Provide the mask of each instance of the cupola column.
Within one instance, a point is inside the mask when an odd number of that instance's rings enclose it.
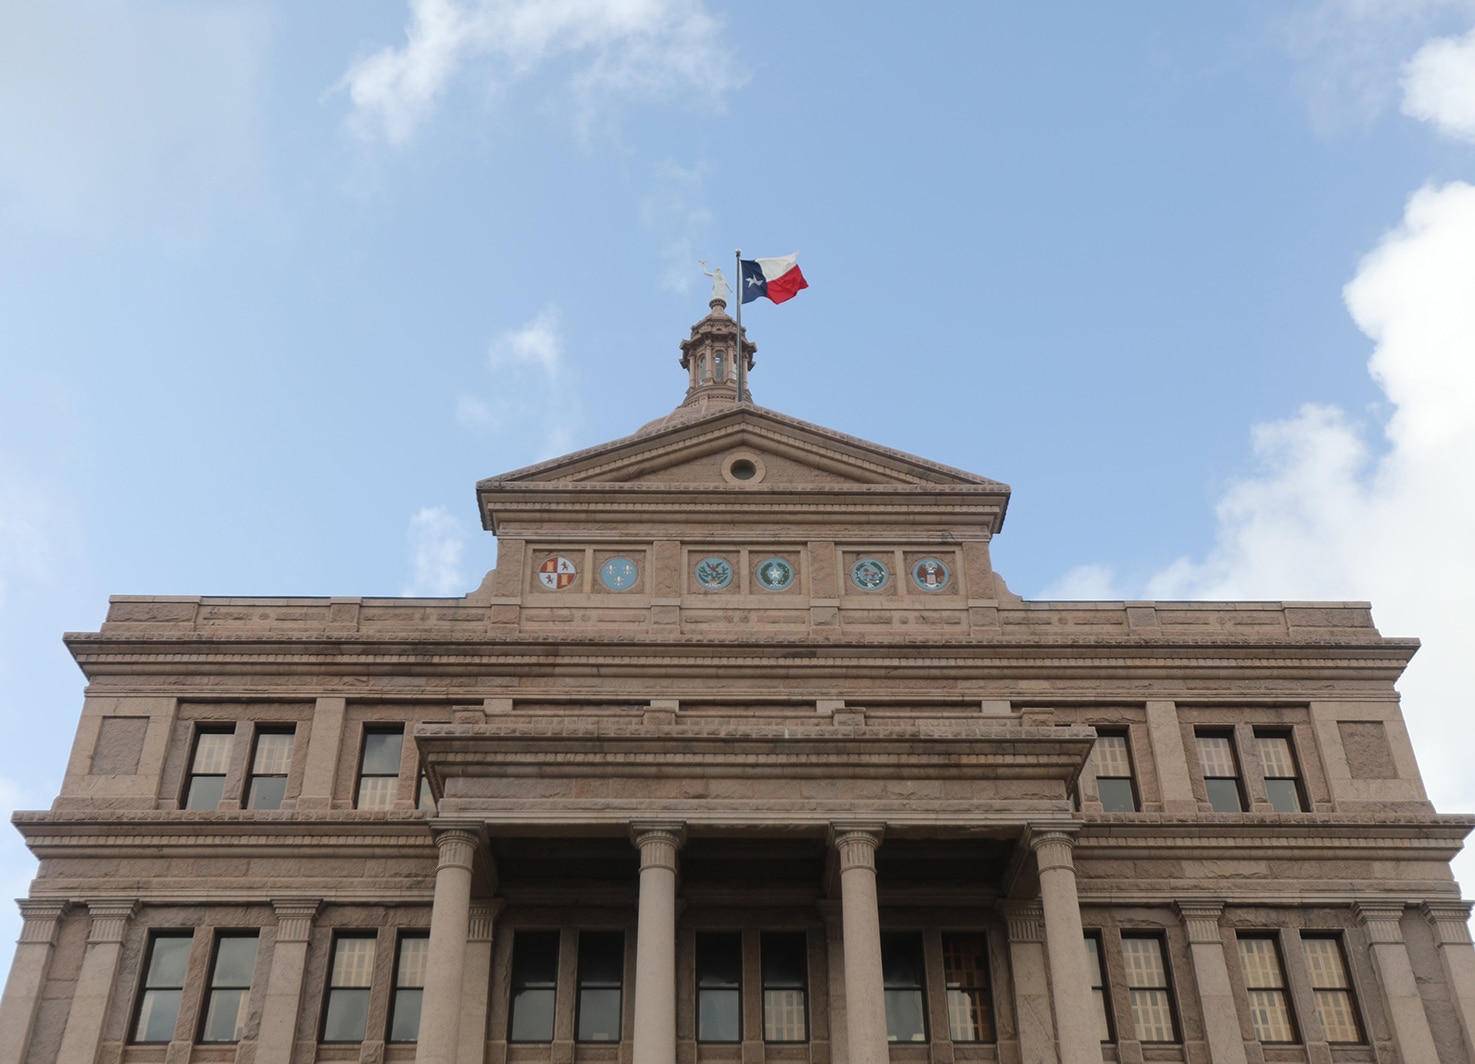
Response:
[[[1074,835],[1069,831],[1053,827],[1031,828],[1026,838],[1037,859],[1057,1037],[1062,1064],[1099,1064],[1102,1058],[1092,1010],[1086,1004],[1093,999],[1073,862]]]
[[[439,854],[434,892],[419,1038],[415,1059],[418,1064],[456,1064],[465,967],[470,927],[472,880],[476,852],[486,842],[481,822],[451,821],[431,821]]]
[[[832,824],[831,839],[838,853],[842,906],[848,1064],[888,1064],[889,1058],[876,879],[875,854],[882,840],[884,824]]]
[[[676,1064],[676,1000],[675,943],[677,853],[684,840],[684,825],[678,822],[638,822],[631,824],[631,836],[640,853],[640,868],[632,1064]]]

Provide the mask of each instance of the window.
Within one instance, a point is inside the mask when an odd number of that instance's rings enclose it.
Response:
[[[801,1042],[807,1040],[807,1008],[806,1001],[807,949],[805,933],[764,933],[761,938],[764,1040],[768,1042]]]
[[[578,977],[578,1013],[576,1025],[576,1039],[581,1042],[618,1042],[621,1031],[622,982],[624,958],[624,932],[582,932],[579,938]]]
[[[360,766],[360,773],[355,806],[360,809],[390,809],[396,798],[404,735],[403,726],[391,729],[377,728],[365,730]]]
[[[889,1042],[922,1042],[926,1040],[922,943],[920,935],[912,933],[882,934],[881,942],[884,997]]]
[[[1361,1043],[1365,1041],[1359,1021],[1341,941],[1336,935],[1316,936],[1306,935],[1301,940],[1317,1013],[1326,1040],[1331,1043]]]
[[[944,933],[942,943],[950,1038],[960,1042],[991,1042],[995,1039],[992,1018],[988,955],[986,939],[982,933]]]
[[[418,1039],[429,942],[428,935],[420,932],[401,935],[395,973],[394,994],[391,1007],[389,1042],[414,1042]]]
[[[230,761],[233,741],[233,730],[226,728],[202,728],[197,732],[186,791],[184,809],[189,810],[212,810],[217,809],[223,796],[225,781]]]
[[[1175,1042],[1179,1041],[1166,963],[1163,940],[1155,935],[1124,935],[1121,940],[1131,1009],[1137,1040],[1144,1042]]]
[[[262,730],[257,733],[248,794],[247,809],[273,810],[280,809],[285,798],[287,780],[295,741],[295,732],[291,730]]]
[[[141,1043],[166,1043],[172,1040],[179,1013],[192,937],[190,932],[157,933],[150,942],[132,1040]]]
[[[1305,806],[1302,796],[1298,770],[1289,733],[1263,732],[1257,729],[1255,733],[1255,743],[1261,764],[1268,798],[1272,807],[1279,812],[1304,812]]]
[[[376,943],[373,937],[344,935],[335,940],[324,1015],[322,1042],[359,1042],[365,1038]]]
[[[1127,732],[1099,732],[1091,755],[1096,777],[1098,793],[1104,812],[1134,812],[1138,809],[1134,785],[1133,772]]]
[[[1216,812],[1243,812],[1244,805],[1240,782],[1240,776],[1231,732],[1201,733],[1196,735],[1197,750],[1208,797],[1212,810]]]
[[[1114,1041],[1110,1020],[1100,937],[1098,933],[1086,933],[1085,940],[1089,973],[1091,980],[1099,1042],[1107,1043]]]
[[[1275,939],[1270,936],[1243,936],[1238,939],[1240,957],[1249,1001],[1251,1017],[1257,1039],[1269,1043],[1287,1043],[1297,1041],[1287,993],[1284,968]]]
[[[709,933],[696,936],[697,1015],[697,1040],[704,1042],[736,1042],[741,1040],[741,936],[737,933]]]
[[[559,933],[555,931],[517,931],[514,940],[511,987],[511,1002],[508,1037],[510,1042],[549,1042],[553,1039],[559,944]]]
[[[258,937],[254,932],[222,934],[217,941],[200,1039],[204,1043],[230,1043],[239,1041],[244,1033],[253,974],[257,955]]]

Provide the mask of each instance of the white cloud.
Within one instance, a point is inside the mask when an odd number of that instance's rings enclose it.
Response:
[[[1404,114],[1433,123],[1442,133],[1455,138],[1475,142],[1475,29],[1464,36],[1440,38],[1425,44],[1405,66],[1402,84],[1404,94],[1402,107]]]
[[[582,421],[582,406],[578,399],[577,375],[565,360],[560,309],[550,303],[523,327],[503,333],[490,344],[487,361],[497,391],[489,398],[461,395],[456,404],[456,420],[464,427],[495,434],[515,435],[524,446],[532,442],[524,459],[530,461],[556,456],[572,449],[576,430]]]
[[[14,0],[0,7],[0,206],[22,220],[74,232],[106,231],[146,207],[156,228],[161,214],[179,217],[188,225],[190,208],[237,186],[252,166],[252,136],[260,74],[268,36],[263,16],[239,5],[169,4],[140,0],[124,5],[104,0]]]
[[[1424,644],[1399,687],[1432,798],[1444,809],[1475,809],[1475,777],[1468,772],[1468,752],[1475,744],[1475,715],[1468,712],[1475,679],[1475,612],[1469,605],[1475,582],[1475,493],[1469,489],[1475,464],[1475,234],[1475,188],[1463,182],[1420,189],[1408,202],[1403,223],[1366,256],[1344,293],[1349,312],[1375,346],[1369,369],[1392,405],[1382,441],[1372,444],[1366,428],[1334,407],[1307,405],[1293,417],[1254,429],[1255,474],[1232,487],[1219,502],[1216,544],[1202,560],[1180,559],[1148,581],[1141,597],[1215,599],[1370,599],[1384,634],[1420,636]],[[1112,575],[1098,571],[1091,579],[1108,586]]]
[[[461,569],[467,534],[462,523],[445,508],[438,506],[422,508],[411,517],[407,533],[413,577],[403,594],[410,596],[447,596],[466,594],[467,582]]]
[[[741,83],[745,76],[719,46],[721,25],[698,0],[411,0],[405,45],[386,48],[353,63],[339,84],[352,99],[351,128],[362,138],[404,145],[433,111],[467,61],[482,61],[482,72],[498,87],[529,77],[540,67],[564,56],[573,56],[574,68],[566,83],[578,123],[586,129],[595,117],[620,102],[676,98],[717,103],[723,92]]]

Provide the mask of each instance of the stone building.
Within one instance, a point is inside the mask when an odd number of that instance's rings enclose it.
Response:
[[[1010,494],[1007,486],[736,401],[732,321],[717,300],[681,346],[690,386],[680,407],[630,437],[478,483],[480,517],[498,541],[497,566],[463,599],[114,598],[100,631],[66,637],[89,686],[62,791],[50,809],[14,816],[40,864],[0,1012],[0,1064],[395,1061],[471,1064],[1021,1064],[1148,1061],[1475,1064],[1475,959],[1450,862],[1475,820],[1435,813],[1422,788],[1393,687],[1417,643],[1379,634],[1364,603],[1023,602],[989,564]]]

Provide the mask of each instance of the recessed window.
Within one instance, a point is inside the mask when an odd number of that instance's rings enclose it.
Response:
[[[734,479],[745,481],[753,479],[757,473],[757,466],[749,459],[738,459],[730,465],[729,470]]]
[[[399,941],[393,1000],[391,1006],[389,1042],[415,1042],[418,1038],[429,946],[428,934],[417,932],[402,935]]]
[[[806,1002],[807,950],[805,933],[764,933],[761,938],[764,1034],[765,1042],[801,1042],[807,1040],[807,1006]]]
[[[730,484],[755,484],[762,481],[765,475],[765,465],[762,457],[755,452],[742,450],[727,455],[721,465],[723,477]]]
[[[133,1028],[132,1041],[139,1043],[166,1043],[172,1040],[179,1014],[192,938],[192,932],[169,932],[154,935],[150,943],[138,1008]]]
[[[944,933],[941,937],[946,985],[950,1036],[954,1042],[991,1042],[995,1040],[992,1014],[987,945],[985,936],[980,933]]]
[[[248,809],[279,810],[283,804],[295,740],[294,730],[263,729],[257,732],[248,797]]]
[[[1238,763],[1235,753],[1232,732],[1201,732],[1196,734],[1196,746],[1210,807],[1216,812],[1244,812],[1244,803]]]
[[[1305,809],[1296,759],[1289,733],[1255,729],[1255,743],[1261,764],[1268,800],[1277,812],[1301,812]]]
[[[1100,936],[1098,932],[1087,932],[1085,937],[1089,974],[1091,979],[1094,1010],[1099,1041],[1106,1043],[1114,1041],[1109,1010]]]
[[[1361,1044],[1366,1041],[1361,1026],[1340,938],[1334,935],[1307,935],[1302,937],[1302,945],[1318,1018],[1327,1041],[1336,1044]]]
[[[392,728],[365,728],[355,808],[364,809],[388,809],[392,807],[397,795],[401,757],[403,748],[404,732],[402,725]]]
[[[239,1041],[244,1033],[257,954],[258,936],[253,932],[222,934],[217,940],[200,1039],[203,1043],[231,1043]]]
[[[1274,936],[1241,936],[1238,941],[1240,958],[1249,1002],[1252,1023],[1257,1039],[1267,1043],[1289,1043],[1297,1041],[1286,985],[1285,971]]]
[[[622,982],[624,959],[624,932],[582,932],[579,939],[577,1040],[581,1042],[619,1042],[621,1031]]]
[[[1135,1032],[1139,1042],[1176,1043],[1179,1039],[1173,1007],[1163,940],[1155,935],[1124,935],[1122,939],[1123,959]]]
[[[335,939],[324,1014],[322,1042],[360,1042],[365,1038],[376,945],[376,938],[358,935],[346,936]]]
[[[232,728],[200,728],[196,736],[189,777],[187,782],[184,809],[189,810],[217,810],[224,794],[224,788],[232,751],[234,732]]]
[[[697,1017],[697,1039],[703,1042],[736,1042],[741,1040],[741,936],[737,933],[706,933],[696,935]]]
[[[517,931],[514,940],[511,986],[511,1003],[509,1023],[509,1042],[550,1042],[553,1037],[560,934],[556,931]]]
[[[914,933],[892,933],[882,935],[881,943],[884,996],[888,1042],[926,1042],[924,969],[921,935]]]
[[[1138,808],[1128,734],[1124,731],[1102,731],[1098,728],[1098,736],[1091,755],[1097,784],[1098,796],[1105,812],[1135,812]]]

